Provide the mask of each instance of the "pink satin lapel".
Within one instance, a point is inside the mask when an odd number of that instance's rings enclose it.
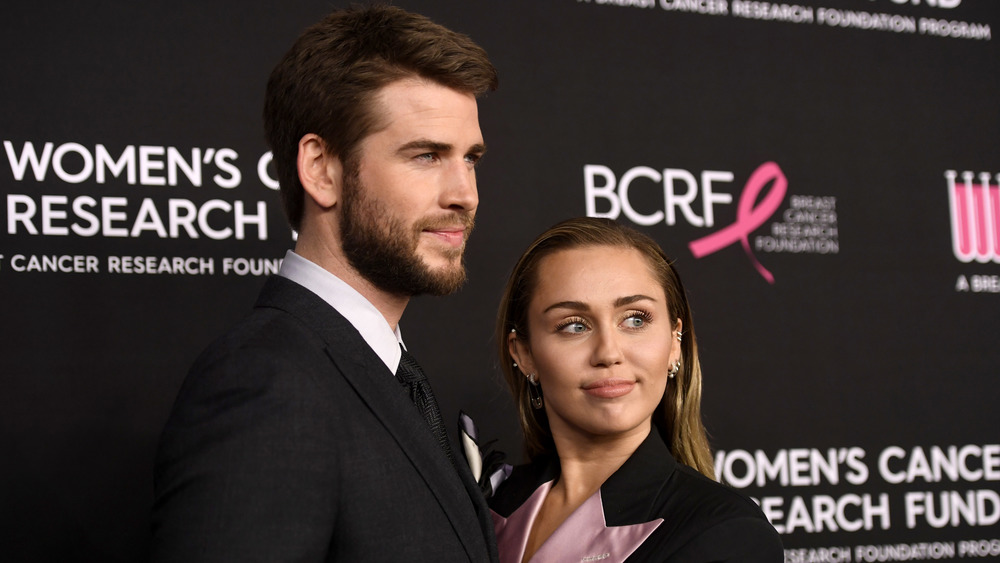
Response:
[[[606,524],[600,490],[573,512],[532,557],[531,563],[600,561],[604,563],[623,562],[664,520],[656,519],[650,522],[609,528]],[[543,485],[516,511],[507,520],[493,513],[496,530],[501,563],[521,563],[529,530],[551,486],[550,482]]]
[[[523,557],[529,532],[540,508],[552,485],[552,480],[540,486],[521,506],[506,519],[491,511],[498,544],[500,563],[520,563]]]

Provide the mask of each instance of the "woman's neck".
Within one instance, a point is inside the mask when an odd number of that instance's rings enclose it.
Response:
[[[568,439],[555,431],[553,435],[560,464],[560,474],[546,496],[530,530],[523,559],[527,562],[552,534],[573,512],[598,491],[605,481],[623,465],[650,433],[652,427],[648,426],[626,434],[611,437],[593,436],[583,438],[578,435]]]
[[[647,426],[628,433],[611,437],[603,436],[586,437],[582,439],[578,436],[566,439],[555,438],[555,444],[560,463],[560,474],[552,489],[562,491],[569,502],[577,506],[595,493],[607,479],[619,469],[636,450],[649,434],[651,428]]]

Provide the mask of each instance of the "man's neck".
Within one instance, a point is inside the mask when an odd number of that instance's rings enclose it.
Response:
[[[321,241],[315,238],[305,238],[300,236],[295,247],[295,253],[316,264],[336,276],[359,293],[375,307],[383,316],[391,328],[395,330],[409,300],[409,296],[400,296],[386,292],[377,287],[364,277],[350,264],[339,245]]]

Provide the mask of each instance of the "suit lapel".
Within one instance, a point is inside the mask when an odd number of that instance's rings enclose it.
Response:
[[[674,473],[677,465],[655,427],[627,461],[588,499],[557,528],[532,557],[532,561],[574,560],[579,561],[599,560],[620,561],[627,559],[664,522],[656,508],[664,484]],[[559,474],[558,461],[554,456],[517,469],[498,491],[501,502],[493,501],[498,543],[505,548],[504,562],[520,561],[523,556],[528,533],[552,482]]]
[[[328,354],[348,381],[368,407],[382,423],[417,470],[446,513],[456,533],[473,559],[476,553],[481,553],[482,544],[476,542],[480,549],[469,543],[472,537],[482,537],[482,530],[469,526],[472,521],[479,521],[469,502],[470,498],[454,467],[441,450],[425,422],[404,391],[379,362],[380,369],[371,369],[371,363],[355,363],[353,358],[339,357],[335,351],[328,349]]]
[[[493,519],[485,498],[467,463],[464,462],[464,455],[456,454],[457,470],[469,497],[472,499],[477,517],[488,547],[491,561],[495,562],[499,561],[494,530]]]
[[[655,427],[632,455],[601,487],[605,512],[608,516],[608,524],[614,526],[632,524],[650,520],[658,513],[657,508],[665,484],[673,475],[677,468],[677,463],[671,455],[668,447]],[[635,502],[642,498],[646,502]]]
[[[275,275],[266,282],[257,306],[275,307],[291,313],[312,328],[326,343],[326,353],[336,368],[390,434],[421,476],[447,516],[472,561],[483,554],[484,542],[489,548],[492,560],[496,560],[495,548],[482,538],[492,538],[492,525],[483,526],[483,520],[489,516],[478,507],[483,501],[476,485],[474,491],[442,452],[432,433],[402,387],[353,326],[322,299],[293,281]],[[470,505],[470,497],[476,505],[475,513]],[[476,521],[480,523],[479,529],[470,524]]]

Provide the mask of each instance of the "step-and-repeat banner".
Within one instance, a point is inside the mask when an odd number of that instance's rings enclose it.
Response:
[[[493,320],[504,281],[521,250],[544,228],[569,216],[608,216],[652,235],[676,261],[692,300],[705,373],[704,408],[720,478],[756,500],[784,538],[787,562],[1000,559],[1000,42],[1000,4],[990,0],[805,0],[789,3],[730,0],[396,0],[401,5],[470,35],[488,50],[501,73],[501,87],[479,103],[489,153],[479,168],[481,206],[468,253],[470,281],[458,295],[413,300],[402,322],[403,335],[434,381],[446,419],[463,410],[516,462],[521,448],[512,404],[502,386],[492,347]],[[138,3],[9,2],[0,18],[0,193],[0,515],[0,559],[7,561],[136,561],[147,550],[153,459],[158,435],[189,365],[205,345],[248,312],[262,283],[294,243],[281,211],[260,117],[266,76],[300,31],[327,13],[330,1]]]

